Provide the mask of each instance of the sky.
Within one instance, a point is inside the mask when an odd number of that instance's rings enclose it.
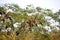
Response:
[[[34,7],[38,7],[37,6],[44,8],[52,9],[54,13],[55,12],[58,11],[60,8],[60,0],[0,0],[0,5],[7,3],[12,3],[20,5],[19,6],[23,8],[27,6],[26,5],[34,4],[33,5]]]

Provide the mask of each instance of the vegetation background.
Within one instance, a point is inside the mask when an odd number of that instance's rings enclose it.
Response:
[[[58,12],[54,13],[53,14],[52,10],[48,9],[44,9],[39,7],[34,8],[34,7],[31,6],[33,5],[27,5],[25,9],[20,8],[17,4],[5,4],[2,6],[0,6],[0,40],[60,40],[60,9]]]

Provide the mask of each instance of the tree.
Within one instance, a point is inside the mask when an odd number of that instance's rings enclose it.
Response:
[[[56,25],[51,26],[52,22],[54,23],[56,21],[57,22],[57,21],[59,22],[57,19],[58,19],[58,15],[54,14],[50,9],[43,9],[43,8],[37,7],[35,8],[33,7],[33,5],[27,5],[26,9],[23,9],[21,8],[17,5],[16,4],[6,4],[3,7],[0,7],[0,13],[2,16],[0,16],[0,25],[1,27],[0,27],[1,29],[0,29],[0,35],[2,35],[0,37],[1,40],[4,40],[5,39],[5,40],[9,40],[10,39],[11,40],[12,39],[12,40],[28,40],[29,39],[29,40],[54,40],[54,38],[56,39],[56,37],[60,37],[58,35],[60,35],[58,30],[55,30],[57,26],[58,27],[59,25],[56,26]],[[10,8],[13,12],[10,12],[11,11],[7,12]],[[4,23],[1,22],[3,18],[4,19]],[[28,14],[31,14],[31,16],[28,15]],[[45,29],[46,26],[48,27]],[[47,19],[45,18],[47,16]],[[52,30],[49,32],[49,30]],[[53,21],[54,19],[55,21]],[[15,28],[14,26],[16,26]],[[56,33],[56,35],[54,33]],[[56,12],[59,13],[59,12]],[[2,23],[2,26],[1,26]],[[11,25],[14,25],[14,26]],[[42,10],[44,10],[42,11]],[[9,26],[7,27],[7,26]],[[51,29],[51,28],[53,28]],[[8,30],[8,29],[10,29]],[[4,32],[4,31],[6,31]],[[3,15],[4,15],[4,16]],[[2,17],[3,16],[3,17]],[[51,19],[52,19],[52,20]],[[51,20],[51,21],[50,21]],[[2,30],[2,31],[1,31]],[[10,31],[9,30],[10,30]],[[54,37],[53,37],[54,36]]]

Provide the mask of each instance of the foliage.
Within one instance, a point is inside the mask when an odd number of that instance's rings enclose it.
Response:
[[[0,7],[0,14],[1,16],[0,16],[0,40],[60,40],[60,37],[59,36],[60,36],[60,30],[54,30],[54,26],[53,26],[52,27],[50,26],[50,23],[47,22],[47,19],[45,19],[45,16],[49,16],[52,17],[54,20],[59,22],[58,15],[56,15],[56,14],[59,14],[60,12],[60,11],[55,14],[50,9],[43,9],[39,7],[36,7],[36,8],[32,7],[32,5],[27,5],[26,9],[23,9],[19,7],[18,5],[15,4],[5,4],[4,6]],[[47,30],[47,29],[45,29],[45,26],[49,26],[51,28],[53,27],[53,30],[51,32],[48,32],[49,29]],[[12,10],[12,12],[9,11],[8,13],[7,11],[10,9]],[[28,14],[32,14],[32,15],[29,16]],[[15,23],[17,23],[17,27]],[[57,27],[60,25],[56,26]],[[8,5],[10,5],[8,6]],[[29,8],[31,8],[29,9]],[[42,10],[43,10],[43,11]],[[36,13],[37,12],[37,13]],[[33,13],[33,14],[32,13]],[[50,19],[49,20],[50,20]],[[15,25],[15,26],[14,25]],[[54,31],[53,30],[54,30]],[[58,38],[58,39],[57,38]]]

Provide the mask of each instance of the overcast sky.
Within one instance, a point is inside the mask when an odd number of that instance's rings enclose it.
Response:
[[[17,4],[21,7],[23,8],[27,5],[32,4],[35,6],[33,7],[39,6],[43,8],[48,8],[54,10],[52,11],[56,11],[60,9],[60,0],[0,0],[0,6],[2,4],[9,3],[13,3]]]

